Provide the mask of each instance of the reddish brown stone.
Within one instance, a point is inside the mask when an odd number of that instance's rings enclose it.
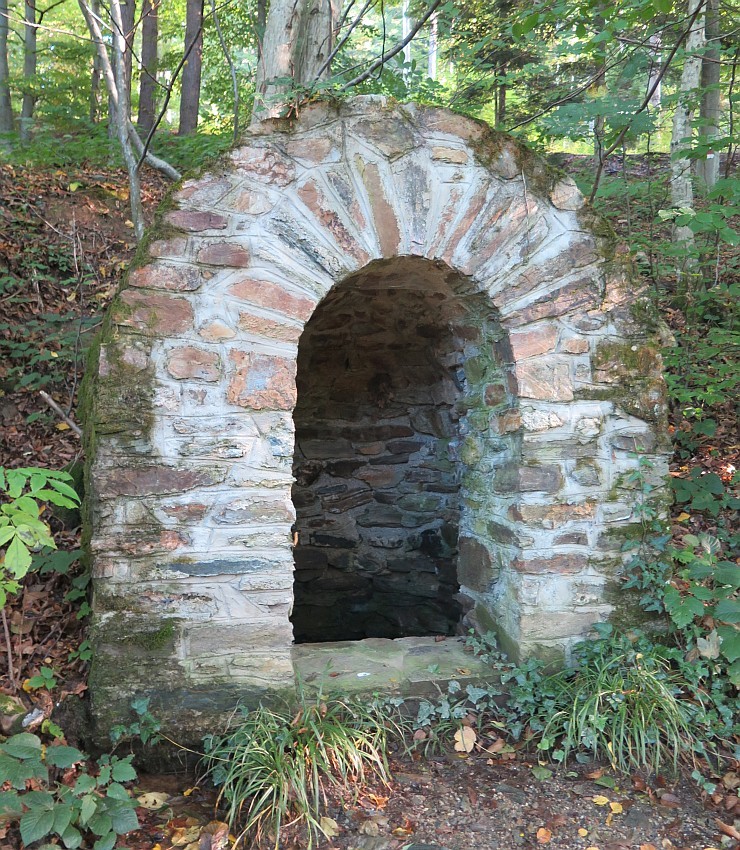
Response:
[[[519,298],[540,287],[546,282],[555,281],[572,273],[577,269],[593,263],[597,258],[592,238],[584,238],[576,242],[571,242],[565,250],[560,251],[557,255],[546,261],[533,263],[523,272],[508,282],[506,297],[510,299]]]
[[[233,375],[228,390],[228,402],[244,407],[259,410],[263,409],[276,410],[292,410],[296,400],[296,389],[295,384],[296,362],[292,359],[234,350],[230,356],[236,367],[236,371]]]
[[[245,146],[235,149],[231,154],[232,161],[251,177],[265,183],[273,184],[283,187],[288,185],[295,177],[295,166],[291,161],[273,148],[262,148]]]
[[[389,487],[395,487],[405,475],[405,468],[401,465],[379,466],[367,466],[357,471],[354,476],[356,478],[366,482],[372,487],[378,489]]]
[[[510,433],[518,430],[521,426],[521,415],[518,409],[505,410],[501,415],[492,417],[491,422],[491,427],[496,433],[501,434]]]
[[[302,201],[328,233],[330,240],[334,242],[347,254],[357,260],[360,265],[366,265],[371,258],[346,227],[339,216],[333,208],[333,203],[327,199],[320,187],[312,180],[308,180],[298,191],[298,195]]]
[[[305,322],[312,314],[317,302],[313,298],[291,294],[280,286],[271,282],[247,277],[237,281],[229,287],[229,292],[238,298],[243,299],[259,306],[274,310],[284,315],[297,318]]]
[[[554,325],[546,324],[533,329],[510,334],[510,343],[514,359],[519,360],[549,352],[554,350],[556,346],[558,331]]]
[[[214,242],[216,243],[205,244],[198,253],[198,262],[209,265],[213,265],[236,268],[242,268],[247,267],[250,263],[250,254],[244,246],[238,244],[226,242]]]
[[[171,238],[173,239],[156,240],[149,245],[149,254],[155,258],[171,257],[184,258],[187,254],[187,239],[183,237]]]
[[[214,203],[231,189],[231,185],[228,180],[222,179],[199,179],[185,182],[180,190],[176,193],[174,197],[176,201],[190,200],[202,205],[206,205],[210,203]]]
[[[191,328],[193,324],[193,309],[189,301],[163,294],[150,294],[142,291],[127,289],[120,295],[120,303],[113,308],[113,319],[118,323],[157,336],[164,336],[180,334]]]
[[[563,475],[558,465],[550,465],[505,467],[498,471],[494,480],[494,490],[501,493],[520,492],[543,492],[554,493],[558,491],[563,483]]]
[[[494,564],[489,550],[474,538],[466,537],[460,537],[459,544],[458,567],[457,571],[460,584],[474,591],[481,592],[489,591],[492,583],[496,578],[498,571]]]
[[[509,508],[509,516],[513,520],[547,528],[554,528],[566,522],[591,519],[595,516],[596,502],[583,502],[572,505],[563,504],[543,505],[532,505],[520,503]]]
[[[208,511],[209,507],[201,503],[185,503],[164,506],[162,509],[164,513],[173,518],[185,522],[196,522],[202,520]]]
[[[219,321],[212,321],[201,327],[198,332],[202,339],[211,342],[219,342],[225,340],[235,338],[236,332],[231,328]]]
[[[582,310],[599,306],[600,298],[597,289],[596,283],[592,277],[587,276],[542,296],[530,305],[508,316],[503,324],[508,327],[516,327],[545,318],[554,318],[576,310]],[[504,295],[499,295],[495,301],[499,301]]]
[[[434,240],[433,247],[446,243],[447,247],[441,258],[452,266],[452,258],[456,251],[459,243],[468,233],[484,207],[490,185],[488,181],[479,187],[469,202],[465,213],[452,234],[447,239],[447,234],[440,231]]]
[[[578,337],[574,337],[563,341],[561,347],[564,352],[574,354],[579,354],[588,353],[590,346],[588,339]]]
[[[200,486],[207,486],[221,481],[225,475],[219,470],[207,469],[186,469],[157,465],[125,468],[121,467],[98,472],[96,479],[97,491],[101,497],[128,496],[140,496],[184,492]]]
[[[195,291],[201,286],[203,279],[199,269],[193,266],[185,265],[171,265],[155,263],[150,264],[134,270],[129,274],[128,285],[140,288],[162,289],[172,291]]]
[[[190,232],[197,232],[215,229],[221,230],[227,227],[227,219],[220,215],[212,212],[204,211],[182,210],[175,210],[168,213],[166,217],[166,221],[176,228]]]
[[[432,160],[461,165],[469,163],[470,157],[467,151],[462,149],[438,146],[432,147]]]
[[[376,231],[383,256],[392,258],[398,254],[401,239],[398,222],[395,211],[386,197],[378,167],[374,162],[363,162],[359,163],[363,181],[370,201]]]
[[[477,234],[470,246],[468,260],[460,270],[467,274],[472,274],[492,258],[507,242],[513,238],[522,225],[526,228],[530,227],[539,208],[535,199],[510,199],[506,206],[500,206],[501,202],[498,198],[494,198],[481,221]],[[511,297],[507,290],[507,299]]]
[[[179,379],[197,379],[214,382],[220,378],[220,367],[219,358],[216,353],[189,346],[174,349],[169,353],[167,361],[167,370],[172,377]]]
[[[536,360],[532,359],[518,362],[516,370],[516,374],[519,395],[526,398],[556,401],[571,401],[574,397],[574,391],[568,363],[552,362],[545,359]]]
[[[486,386],[484,394],[485,403],[489,406],[496,406],[502,403],[507,398],[507,387],[503,384],[498,383]]]
[[[537,558],[525,560],[517,559],[512,562],[512,567],[519,572],[530,574],[536,574],[551,573],[567,575],[572,575],[580,572],[588,566],[588,559],[585,555],[568,553],[554,556],[547,558]]]
[[[229,206],[236,211],[254,215],[261,215],[271,210],[275,204],[265,193],[247,189],[240,192],[230,201]]]
[[[187,535],[179,531],[173,530],[166,530],[161,532],[156,539],[147,539],[142,535],[133,535],[120,540],[117,547],[123,552],[133,555],[142,555],[174,551],[179,548],[189,545],[191,541]]]
[[[307,139],[294,139],[286,144],[286,150],[289,155],[295,159],[313,164],[319,164],[327,160],[329,156],[336,148],[333,139],[327,137],[321,138],[312,137]]]
[[[456,136],[464,140],[475,141],[481,139],[489,130],[482,122],[478,122],[448,110],[434,109],[424,109],[420,115],[422,126],[429,131]]]
[[[250,313],[242,312],[239,317],[238,325],[240,329],[252,334],[282,341],[293,342],[297,341],[302,333],[302,329],[294,326],[283,324],[268,318]]]
[[[553,540],[553,545],[573,545],[584,546],[588,544],[588,538],[586,534],[582,532],[571,532],[569,533],[565,533],[558,536]]]

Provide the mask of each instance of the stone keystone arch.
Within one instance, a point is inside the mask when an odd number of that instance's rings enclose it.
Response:
[[[353,410],[340,396],[360,385],[365,416],[370,398],[397,418],[317,424],[342,433],[342,450],[316,448],[316,426],[299,439],[299,449],[323,475],[345,476],[341,486],[308,495],[334,520],[374,545],[400,548],[417,560],[439,545],[448,522],[447,554],[457,565],[454,600],[458,628],[494,629],[514,655],[562,656],[600,620],[635,617],[616,577],[623,542],[639,525],[631,477],[640,453],[652,461],[656,480],[664,473],[664,402],[659,359],[646,326],[634,318],[635,287],[602,224],[590,213],[576,187],[509,138],[451,112],[363,97],[338,106],[313,105],[295,121],[274,123],[244,141],[209,171],[182,184],[108,315],[87,385],[90,550],[94,582],[95,659],[91,688],[102,728],[124,712],[133,692],[163,698],[182,729],[206,727],[209,715],[241,698],[292,685],[294,553],[293,471],[297,357],[310,335],[306,386],[340,358],[351,379],[327,378],[319,393],[339,395],[335,410]],[[384,334],[398,333],[387,360],[377,361],[382,344],[360,347],[362,316],[381,316]],[[346,355],[321,342],[345,327]],[[433,354],[439,359],[420,389],[412,385]],[[423,580],[437,593],[441,579],[405,579],[410,594]],[[388,472],[400,455],[414,474]],[[406,371],[402,380],[385,369],[390,360]],[[417,529],[399,542],[389,530]],[[345,473],[329,464],[349,459]],[[447,424],[426,427],[433,416]]]

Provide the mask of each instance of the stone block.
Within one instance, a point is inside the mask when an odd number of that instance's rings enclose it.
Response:
[[[490,551],[475,538],[463,536],[459,541],[458,570],[458,578],[461,585],[475,592],[487,593],[498,576],[499,570],[492,558]]]
[[[241,330],[254,335],[285,342],[297,342],[302,332],[300,327],[282,323],[266,317],[242,311],[239,316],[238,325]]]
[[[167,223],[181,230],[192,232],[199,232],[209,230],[222,230],[226,228],[228,223],[227,219],[223,216],[217,213],[209,211],[181,210],[175,210],[167,213],[166,218]]]
[[[133,270],[129,275],[127,281],[128,285],[139,288],[159,289],[180,292],[188,292],[197,290],[204,282],[200,270],[196,267],[185,265],[151,263]]]
[[[237,298],[245,300],[259,306],[274,310],[286,316],[305,321],[310,317],[316,305],[316,301],[308,296],[298,295],[289,292],[281,286],[272,282],[248,277],[235,280],[229,287],[228,292]]]
[[[196,379],[211,382],[217,381],[221,374],[219,357],[216,353],[189,346],[172,349],[167,356],[167,371],[175,379]]]
[[[520,395],[526,398],[553,401],[571,401],[574,397],[574,391],[569,364],[545,359],[533,360],[518,362],[516,368],[516,376]]]
[[[235,268],[244,268],[249,266],[251,261],[250,253],[243,245],[227,242],[207,242],[198,250],[197,261],[202,264]]]
[[[114,303],[112,310],[113,319],[117,324],[130,327],[153,336],[176,336],[192,329],[194,316],[192,305],[188,300],[163,294],[153,294],[138,290],[128,289],[121,293],[118,303]]]
[[[551,324],[544,324],[530,330],[512,332],[509,338],[514,359],[518,361],[527,358],[554,351],[557,342],[558,330],[556,326]]]
[[[564,481],[560,466],[553,465],[527,466],[511,466],[500,469],[496,474],[493,485],[495,491],[501,493],[532,492],[539,492],[556,493],[562,486]]]
[[[575,521],[591,520],[595,517],[597,502],[587,501],[574,504],[563,504],[541,505],[520,503],[509,508],[508,514],[512,520],[543,528],[554,529],[566,522]]]
[[[229,357],[236,366],[236,370],[232,375],[227,392],[228,401],[239,406],[256,410],[292,410],[296,400],[296,390],[295,383],[296,365],[295,360],[282,357],[232,350]]]
[[[518,572],[537,575],[551,573],[565,575],[572,575],[580,572],[588,566],[588,559],[586,555],[569,553],[529,559],[517,559],[512,562],[512,568]]]
[[[185,492],[203,486],[208,486],[219,483],[225,479],[225,470],[205,467],[187,469],[161,465],[147,465],[145,466],[123,467],[102,470],[98,470],[96,477],[96,490],[101,497],[122,496],[139,496]]]

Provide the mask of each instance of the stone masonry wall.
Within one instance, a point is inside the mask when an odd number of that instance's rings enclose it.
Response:
[[[313,104],[295,121],[277,122],[248,137],[208,173],[182,183],[110,311],[86,381],[89,551],[93,574],[95,659],[90,688],[101,729],[123,716],[134,692],[159,700],[181,732],[204,729],[211,717],[237,701],[293,686],[292,623],[294,571],[305,600],[321,596],[304,571],[339,580],[342,547],[327,546],[324,565],[318,538],[332,517],[330,479],[336,483],[368,565],[379,553],[370,537],[408,528],[395,551],[419,563],[409,590],[419,597],[444,585],[457,592],[442,617],[497,632],[513,653],[564,656],[600,620],[635,617],[617,578],[623,540],[640,528],[630,476],[644,454],[657,481],[665,470],[664,403],[659,360],[646,321],[635,319],[635,286],[603,225],[590,214],[572,181],[552,173],[529,152],[483,125],[446,111],[361,97],[339,106]],[[311,373],[311,364],[332,362],[321,338],[336,333],[365,388],[349,383],[346,399]],[[347,451],[321,455],[322,396],[328,398],[332,431]],[[359,306],[372,289],[377,344],[364,335]],[[407,319],[415,340],[393,349],[394,323]],[[411,434],[372,431],[416,415]],[[331,316],[346,307],[352,315],[352,338]],[[395,596],[405,580],[399,568],[382,578]],[[409,460],[390,497],[386,483],[398,478],[390,459]],[[293,553],[294,495],[298,509],[299,543]],[[311,485],[309,468],[320,461],[319,475]],[[445,564],[457,555],[455,578]]]

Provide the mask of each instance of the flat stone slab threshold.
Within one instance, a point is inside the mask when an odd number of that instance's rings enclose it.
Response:
[[[462,685],[489,680],[495,675],[491,668],[467,648],[465,637],[445,637],[426,636],[392,639],[372,638],[363,640],[323,643],[307,643],[294,646],[292,650],[293,664],[298,682],[311,690],[351,692],[377,692],[407,696],[429,696],[445,690],[449,681],[456,680]]]

